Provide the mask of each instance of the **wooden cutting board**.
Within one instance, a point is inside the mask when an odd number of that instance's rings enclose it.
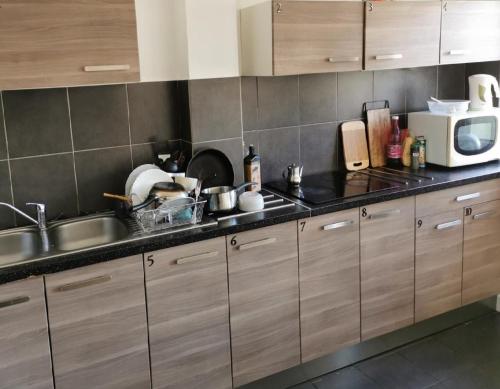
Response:
[[[386,147],[389,141],[391,130],[391,124],[390,109],[388,108],[381,109],[367,110],[367,130],[370,160],[372,168],[384,166],[386,165]]]
[[[369,156],[364,122],[359,121],[344,122],[341,127],[346,168],[347,170],[352,171],[364,169],[369,166]]]

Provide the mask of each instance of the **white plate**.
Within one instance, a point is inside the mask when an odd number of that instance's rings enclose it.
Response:
[[[132,186],[137,177],[143,172],[152,169],[159,169],[159,167],[155,165],[151,164],[145,164],[139,166],[132,171],[127,180],[125,186],[125,195],[128,196],[130,195]]]
[[[134,206],[141,204],[147,199],[151,190],[156,183],[161,182],[173,182],[171,176],[167,173],[159,169],[152,169],[141,172],[134,182],[131,189],[130,194]]]

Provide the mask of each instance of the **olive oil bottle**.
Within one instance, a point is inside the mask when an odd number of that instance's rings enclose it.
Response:
[[[253,182],[257,184],[247,187],[247,191],[254,191],[259,192],[261,189],[261,160],[259,155],[255,153],[254,145],[249,145],[249,153],[244,159],[244,168],[245,182]]]

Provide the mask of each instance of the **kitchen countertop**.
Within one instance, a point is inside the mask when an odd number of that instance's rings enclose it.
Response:
[[[109,245],[55,255],[37,258],[33,260],[4,265],[0,267],[0,284],[29,277],[52,273],[102,262],[128,256],[140,254],[226,235],[230,235],[253,229],[274,225],[312,216],[320,215],[362,206],[459,186],[492,179],[500,178],[500,161],[467,167],[450,169],[433,166],[419,172],[425,175],[434,177],[433,181],[425,180],[420,183],[412,182],[408,185],[384,191],[346,199],[340,199],[328,204],[313,206],[292,198],[288,199],[296,202],[295,206],[285,208],[222,221],[217,223],[210,219],[204,220],[205,226],[184,228],[179,228],[173,231],[151,234],[145,234],[120,242]]]

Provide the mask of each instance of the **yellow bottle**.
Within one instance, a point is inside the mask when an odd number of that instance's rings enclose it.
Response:
[[[411,146],[414,142],[414,138],[410,135],[408,135],[403,142],[402,149],[402,158],[401,158],[403,166],[407,167],[411,167]]]

